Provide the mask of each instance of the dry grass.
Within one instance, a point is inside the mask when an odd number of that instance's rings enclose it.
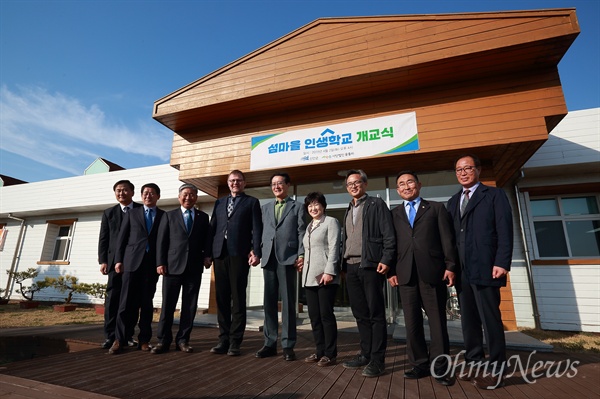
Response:
[[[521,332],[555,347],[555,351],[574,352],[583,352],[600,353],[600,333],[584,332],[575,332],[532,329],[520,329]]]

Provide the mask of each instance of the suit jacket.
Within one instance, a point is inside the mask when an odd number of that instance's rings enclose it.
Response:
[[[390,211],[386,204],[381,198],[373,197],[367,195],[363,207],[363,223],[362,238],[361,261],[360,267],[365,268],[377,268],[378,264],[383,263],[392,269],[395,263],[396,249],[395,235]],[[342,247],[341,251],[342,265],[342,269],[346,270],[347,266],[346,261],[342,258],[345,252],[347,235],[346,228],[346,220],[353,204],[350,203],[345,213],[344,219],[342,223]]]
[[[188,265],[191,267],[198,267],[202,273],[204,267],[204,258],[209,257],[210,249],[210,232],[209,219],[207,214],[194,208],[191,212],[194,212],[192,230],[188,234],[181,209],[180,207],[166,213],[161,220],[158,230],[157,245],[157,265],[166,266],[167,274],[172,275],[180,275],[184,273]]]
[[[397,251],[397,260],[394,268],[388,276],[397,274],[399,284],[404,285],[410,282],[414,263],[416,265],[420,279],[429,284],[441,284],[445,270],[458,273],[458,255],[456,250],[453,225],[450,215],[442,203],[421,199],[415,218],[413,226],[411,228],[406,212],[404,204],[396,207],[392,211],[393,222],[396,235]]]
[[[306,249],[303,269],[302,272],[302,286],[314,287],[319,285],[317,279],[320,280],[319,276],[324,273],[335,276],[333,280],[330,284],[340,284],[340,252],[341,228],[338,220],[332,217],[325,216],[324,220],[315,227],[311,232],[307,231],[303,239],[304,245]]]
[[[98,253],[98,263],[100,264],[107,263],[110,271],[114,270],[115,260],[115,256],[117,249],[118,237],[123,218],[125,214],[122,210],[121,205],[119,204],[107,209],[103,212],[99,236]],[[142,206],[140,203],[133,202],[133,209]]]
[[[492,266],[499,266],[510,271],[513,247],[513,230],[512,211],[507,197],[502,189],[487,186],[480,184],[470,199],[462,219],[459,211],[462,189],[448,200],[448,208],[454,224],[459,255],[462,265],[462,271],[467,280],[472,284],[488,286],[506,286],[506,278],[492,279]]]
[[[134,272],[139,268],[146,254],[146,249],[149,245],[148,254],[150,259],[152,259],[155,267],[156,253],[156,243],[158,227],[164,211],[156,207],[156,213],[150,233],[147,232],[145,217],[145,208],[141,206],[129,211],[125,216],[120,230],[118,242],[117,252],[115,256],[115,263],[123,262],[124,271],[129,272]]]
[[[227,232],[227,251],[229,255],[234,256],[246,257],[252,249],[255,255],[262,258],[261,244],[262,228],[262,217],[259,200],[242,192],[236,197],[234,209],[230,218],[227,217],[227,208],[228,196],[219,198],[215,203],[210,222],[212,239],[213,243],[212,248],[212,258],[220,258],[224,254],[223,247],[225,240],[225,232]]]
[[[262,206],[262,221],[263,225],[262,240],[262,254],[263,258],[262,267],[265,267],[273,251],[277,261],[281,265],[293,265],[295,261],[299,256],[304,254],[304,248],[302,242],[306,228],[305,215],[304,206],[292,199],[288,197],[279,221],[275,222],[275,201],[266,204]]]

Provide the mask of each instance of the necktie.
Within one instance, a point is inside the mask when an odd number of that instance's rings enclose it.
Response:
[[[275,218],[276,222],[280,222],[278,221],[280,220],[283,208],[285,205],[285,200],[281,201],[277,201],[275,207]]]
[[[415,201],[410,201],[409,204],[409,221],[412,228],[414,223],[414,222],[416,214],[416,211],[414,207],[415,203]]]
[[[235,197],[231,197],[227,207],[227,217],[229,218],[233,212],[234,206]]]
[[[188,208],[185,212],[185,219],[186,229],[189,234],[191,230],[193,222],[191,215],[191,212]]]
[[[470,190],[465,190],[464,193],[464,198],[460,208],[460,213],[461,217],[462,217],[465,211],[469,201],[469,196]]]
[[[152,216],[153,209],[146,209],[145,216],[147,231],[149,234],[152,228],[153,219]]]
[[[126,213],[127,213],[129,209],[127,206],[123,208],[123,212]]]

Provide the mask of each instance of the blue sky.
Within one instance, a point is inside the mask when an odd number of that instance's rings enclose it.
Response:
[[[80,175],[99,156],[128,168],[168,163],[173,133],[151,118],[154,101],[267,44],[321,17],[472,12],[576,7],[582,32],[558,65],[568,110],[600,107],[600,0],[497,1],[489,0],[458,1],[398,0],[305,0],[301,1],[203,0],[110,1],[0,0],[0,173],[30,182]]]

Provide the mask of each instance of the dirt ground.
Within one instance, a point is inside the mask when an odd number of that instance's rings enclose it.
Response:
[[[41,303],[39,307],[34,309],[21,309],[17,301],[4,305],[0,305],[0,328],[9,328],[74,324],[102,324],[104,315],[96,314],[95,309],[89,305],[80,305],[72,312],[55,312],[50,304]],[[546,343],[554,346],[556,350],[571,352],[587,352],[600,353],[600,334],[596,333],[555,331],[523,329],[519,331]],[[158,313],[155,313],[155,321],[158,321]]]

